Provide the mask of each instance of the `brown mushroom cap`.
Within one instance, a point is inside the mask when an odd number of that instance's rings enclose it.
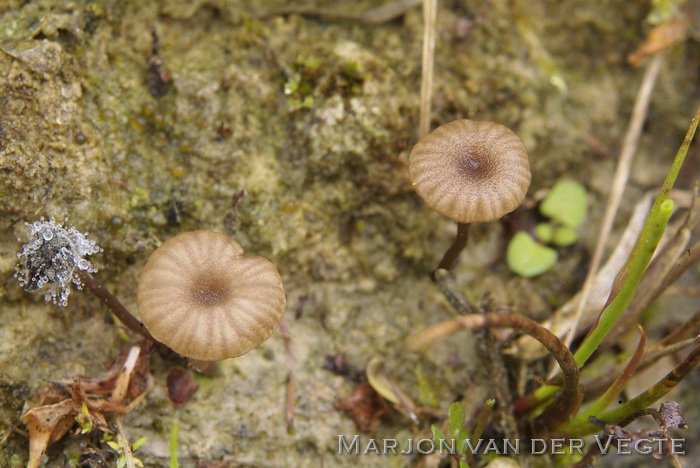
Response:
[[[201,230],[181,234],[168,240],[155,250],[146,263],[139,281],[137,295],[139,314],[144,324],[154,337],[183,356],[201,360],[220,360],[242,355],[266,341],[277,327],[285,308],[286,301],[280,275],[272,263],[261,257],[243,258],[243,248],[228,236],[214,232]]]
[[[522,203],[530,183],[531,177],[528,158],[523,144],[517,135],[507,128],[496,123],[465,120],[459,120],[441,126],[420,140],[414,147],[409,158],[409,174],[415,190],[433,210],[461,223],[488,222],[496,220],[515,209]]]

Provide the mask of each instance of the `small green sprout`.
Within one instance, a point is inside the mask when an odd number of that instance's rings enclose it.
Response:
[[[103,437],[104,442],[119,455],[116,464],[116,468],[120,468],[143,467],[144,465],[142,461],[131,454],[136,451],[149,439],[146,437],[141,437],[134,442],[130,447],[124,438],[119,442],[112,440],[111,436],[107,437]]]
[[[537,243],[527,232],[519,231],[512,238],[508,246],[506,254],[506,260],[509,267],[514,273],[527,278],[539,275],[551,269],[558,259],[558,255],[555,250]]]
[[[83,402],[81,406],[81,412],[77,414],[75,418],[76,422],[79,426],[79,434],[85,434],[93,430],[94,426],[94,422],[92,417],[85,402]]]
[[[424,375],[421,366],[417,364],[415,371],[416,378],[418,383],[418,398],[421,405],[426,406],[437,406],[438,402],[432,387],[432,381]]]
[[[313,107],[314,99],[312,94],[313,90],[311,86],[308,82],[304,81],[302,77],[297,73],[288,81],[284,83],[284,92],[287,97],[288,110],[295,111],[302,109],[309,109]]]
[[[554,236],[554,231],[552,227],[549,223],[544,222],[536,225],[535,230],[535,235],[537,239],[544,243],[550,243]]]
[[[578,240],[578,235],[575,230],[570,227],[566,226],[561,226],[554,230],[551,242],[557,246],[563,247],[568,246],[574,243]]]
[[[537,224],[534,230],[535,239],[525,232],[518,232],[509,243],[507,251],[507,262],[510,270],[521,276],[528,277],[534,277],[551,269],[558,259],[558,255],[555,250],[536,241],[558,247],[569,246],[578,240],[577,230],[586,219],[588,207],[586,189],[580,184],[572,180],[560,180],[552,188],[549,193],[540,203],[539,211],[550,220]]]
[[[676,0],[652,0],[651,5],[651,9],[646,19],[647,22],[651,25],[657,25],[672,18],[678,14],[681,8],[682,1]]]
[[[582,225],[587,215],[587,196],[585,188],[580,184],[572,180],[565,179],[557,182],[552,188],[548,195],[542,201],[539,208],[541,213],[559,224],[575,229]]]
[[[450,438],[448,438],[440,428],[436,424],[431,425],[431,428],[435,445],[439,449],[448,446],[451,450],[451,454],[459,463],[460,468],[467,468],[468,464],[465,459],[465,455],[468,447],[467,442],[469,438],[469,433],[465,426],[465,412],[463,404],[459,402],[456,402],[451,404],[448,410],[448,418]]]

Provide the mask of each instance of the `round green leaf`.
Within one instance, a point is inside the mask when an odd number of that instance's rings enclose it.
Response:
[[[547,271],[556,263],[558,256],[556,251],[550,248],[541,245],[534,241],[532,237],[527,233],[523,231],[519,231],[512,238],[508,246],[506,256],[507,263],[512,272],[524,277],[534,277]]]
[[[544,215],[564,225],[574,229],[580,226],[586,218],[587,212],[587,195],[584,187],[580,184],[572,180],[559,180],[552,188],[550,192],[540,204],[540,212]]]
[[[549,223],[538,223],[535,228],[535,234],[536,238],[542,242],[547,243],[551,242],[553,237],[553,229]]]
[[[558,246],[568,246],[572,244],[578,240],[578,236],[575,230],[566,226],[562,226],[557,228],[554,232],[553,237],[553,243]]]

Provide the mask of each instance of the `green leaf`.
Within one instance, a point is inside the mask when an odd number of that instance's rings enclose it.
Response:
[[[431,427],[432,432],[433,436],[433,440],[436,446],[439,447],[440,445],[440,441],[443,440],[447,440],[447,437],[445,435],[437,425],[433,424]]]
[[[563,247],[568,246],[572,244],[578,240],[578,235],[576,231],[570,227],[566,226],[559,226],[554,232],[552,242],[557,246]]]
[[[176,420],[173,425],[170,435],[169,444],[169,451],[170,459],[169,468],[179,468],[179,465],[177,456],[178,434],[178,424]]]
[[[698,108],[654,203],[630,255],[614,282],[612,291],[605,307],[593,329],[579,347],[573,358],[581,368],[605,337],[619,316],[626,308],[632,297],[667,224],[673,208],[673,202],[668,198],[682,166],[700,121],[700,108]],[[639,396],[604,415],[610,417],[619,417],[618,421],[635,411],[655,402],[668,391],[669,383],[664,380],[658,383]],[[548,384],[535,391],[527,406],[535,407],[551,398],[560,387]]]
[[[454,436],[453,436],[456,441],[456,449],[459,454],[462,455],[465,453],[467,447],[466,442],[469,437],[469,433],[466,428],[460,428]]]
[[[512,238],[508,246],[506,254],[506,260],[509,267],[514,273],[524,277],[533,277],[541,274],[552,268],[558,258],[557,251],[539,244],[527,233],[523,231],[519,231]]]
[[[460,429],[464,428],[465,414],[463,405],[459,402],[455,402],[450,405],[448,412],[449,425],[450,429],[450,433],[451,437],[456,438],[458,433]]]
[[[552,188],[550,192],[547,196],[541,203],[539,209],[542,214],[564,225],[574,229],[578,228],[582,224],[586,217],[587,213],[587,194],[585,188],[580,184],[572,180],[559,180]]]
[[[415,373],[418,384],[418,396],[420,404],[424,406],[437,406],[438,404],[437,400],[431,387],[431,383],[430,379],[426,378],[423,374],[420,364],[416,365]]]
[[[122,451],[121,450],[121,448],[117,442],[113,441],[108,441],[107,444],[110,447],[114,450],[118,452]]]
[[[132,444],[132,451],[135,451],[139,449],[148,439],[147,437],[142,437],[138,439]]]
[[[584,435],[586,428],[590,427],[589,416],[594,416],[599,417],[604,410],[613,402],[624,389],[627,383],[633,375],[643,356],[646,343],[646,335],[640,325],[640,338],[636,350],[623,371],[606,391],[602,396],[601,396],[584,411],[579,414],[562,428],[562,433],[569,436]]]
[[[535,228],[535,235],[537,239],[544,243],[548,243],[552,241],[553,235],[553,231],[552,226],[548,223],[538,223]]]
[[[578,365],[582,367],[612,328],[619,317],[629,304],[665,230],[673,210],[673,201],[666,196],[662,191],[647,218],[644,226],[625,264],[614,281],[613,287],[605,307],[599,316],[592,330],[584,340],[574,356]]]

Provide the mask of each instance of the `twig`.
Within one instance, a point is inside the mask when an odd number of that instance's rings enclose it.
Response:
[[[117,416],[115,422],[117,429],[117,443],[118,443],[127,468],[137,468],[128,441],[124,435],[123,428],[120,416]]]
[[[480,358],[485,362],[491,363],[491,379],[499,403],[498,412],[499,420],[507,438],[517,438],[517,424],[512,412],[512,400],[508,383],[507,371],[500,350],[497,345],[496,340],[491,330],[483,329],[480,338],[482,346],[477,348],[480,352]],[[444,269],[438,268],[433,275],[433,280],[441,289],[444,295],[456,311],[462,315],[483,313],[481,309],[469,301],[459,289],[452,275]]]
[[[580,402],[578,389],[579,375],[578,367],[571,353],[558,337],[531,319],[517,314],[505,314],[488,313],[484,314],[461,316],[440,322],[429,327],[418,335],[410,339],[408,345],[409,349],[416,350],[463,329],[475,329],[487,327],[498,327],[517,328],[529,334],[542,343],[557,361],[560,365],[564,377],[564,381],[561,392],[555,401],[545,410],[540,419],[546,427],[553,428],[564,422],[568,421],[578,408]]]
[[[370,8],[359,14],[340,11],[336,8],[326,9],[321,9],[313,7],[296,6],[289,2],[291,6],[288,6],[261,14],[258,18],[262,20],[277,16],[298,15],[308,17],[316,17],[321,18],[325,21],[357,21],[361,23],[372,25],[379,25],[396,19],[405,14],[408,10],[421,4],[422,0],[396,0],[376,7]]]
[[[677,342],[668,346],[652,350],[646,355],[645,355],[643,360],[638,369],[642,371],[650,367],[654,364],[661,358],[666,356],[683,350],[697,344],[700,344],[700,335],[699,335],[692,338]]]
[[[129,351],[126,359],[122,365],[121,371],[117,377],[111,397],[111,402],[117,404],[123,404],[126,397],[133,370],[137,363],[141,350],[141,346],[133,346]]]
[[[671,345],[680,341],[687,337],[700,332],[700,311],[697,311],[692,317],[661,340],[659,344],[661,346],[666,346]]]
[[[443,269],[437,269],[434,273],[434,281],[439,287],[450,304],[460,315],[477,314],[481,312],[478,307],[468,300],[461,292],[456,284],[453,276],[447,271]]]
[[[285,413],[285,417],[287,428],[287,434],[294,434],[294,412],[296,404],[296,388],[293,373],[290,371],[287,376],[286,383],[286,396]]]
[[[698,241],[685,251],[687,253],[679,257],[678,262],[671,270],[666,277],[663,283],[660,287],[661,291],[665,289],[673,283],[692,265],[700,259],[700,241]]]
[[[421,138],[428,134],[430,129],[431,106],[433,77],[433,70],[435,43],[435,36],[437,9],[437,0],[423,0],[424,26],[424,31],[422,61],[422,75],[421,86],[420,109],[419,136]]]

